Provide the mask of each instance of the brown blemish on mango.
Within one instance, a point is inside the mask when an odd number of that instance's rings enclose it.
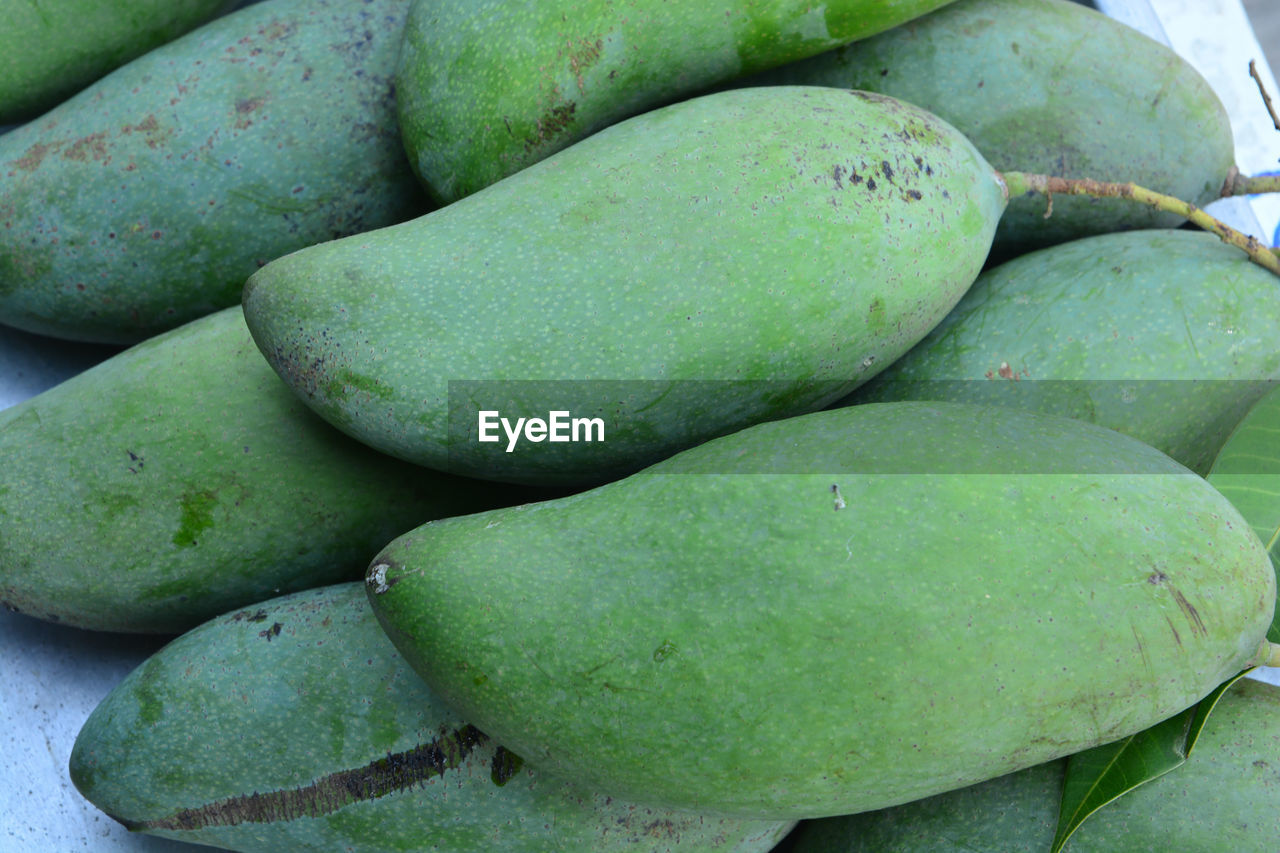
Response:
[[[118,820],[132,831],[177,830],[194,830],[207,827],[287,821],[330,814],[356,802],[375,799],[413,787],[457,767],[478,747],[488,741],[487,735],[469,725],[450,732],[443,731],[436,739],[406,751],[387,755],[361,767],[329,774],[308,785],[291,789],[235,796],[179,811],[167,817],[141,821]]]

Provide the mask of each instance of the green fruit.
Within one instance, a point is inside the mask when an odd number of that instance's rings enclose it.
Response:
[[[1275,329],[1280,327],[1280,293],[1275,276],[1207,233],[1175,230],[1152,230],[1090,237],[1020,257],[982,274],[954,310],[919,344],[845,403],[909,399],[961,400],[1050,412],[1093,422],[1131,435],[1203,474],[1243,413],[1280,377],[1280,352],[1275,343]]]
[[[941,319],[977,275],[1004,201],[1002,182],[963,137],[925,112],[881,96],[818,88],[757,88],[691,100],[623,122],[477,194],[412,222],[303,250],[269,264],[250,279],[244,293],[246,320],[272,367],[325,419],[374,447],[421,464],[486,478],[533,482],[600,482],[749,423],[821,408],[902,354]],[[478,412],[545,418],[551,409],[602,420],[603,442],[481,443]]]
[[[531,853],[551,850],[605,853],[765,853],[791,826],[786,822],[724,819],[658,809],[609,798],[542,775],[446,707],[400,659],[378,626],[359,583],[302,592],[225,615],[184,635],[147,660],[104,700],[85,723],[70,757],[70,777],[87,799],[132,830],[240,851],[364,851],[422,851]]]
[[[1070,838],[1064,853],[1148,853],[1152,851],[1234,851],[1238,853],[1271,853],[1280,834],[1280,791],[1275,772],[1280,763],[1280,688],[1244,678],[1224,694],[1186,764],[1131,791],[1090,816]],[[802,824],[784,846],[788,853],[1047,853],[1055,836],[1065,761],[1042,765],[972,787],[887,810]]]
[[[808,56],[888,28],[942,5],[949,0],[833,0],[819,6],[805,0],[775,0],[765,3],[706,2],[675,4],[643,0],[495,0],[478,5],[472,0],[422,0],[412,3],[396,77],[397,110],[409,156],[426,188],[440,203],[452,202],[516,172],[625,117],[667,103],[733,77]]]
[[[393,537],[430,518],[528,499],[517,489],[498,490],[410,466],[369,450],[317,420],[279,381],[254,346],[238,308],[231,308],[139,345],[0,414],[0,598],[5,605],[37,617],[92,629],[146,632],[179,632],[224,611],[280,593],[358,577],[370,554]]]
[[[1276,437],[1280,431],[1280,388],[1275,388],[1263,395],[1232,430],[1206,475],[1206,479],[1238,509],[1267,548],[1274,565],[1280,565],[1280,440]],[[1267,634],[1270,641],[1280,643],[1280,613]]]
[[[410,664],[447,703],[536,765],[621,797],[714,813],[778,818],[842,814],[888,806],[989,778],[1140,731],[1193,703],[1256,659],[1275,604],[1275,578],[1264,548],[1230,504],[1201,478],[1134,439],[1071,419],[952,403],[899,403],[858,406],[759,425],[675,456],[627,479],[563,499],[430,523],[393,541],[372,563],[366,581],[379,621]]]
[[[228,16],[132,62],[35,121],[0,138],[0,322],[51,336],[130,344],[239,301],[245,279],[269,260],[305,246],[399,221],[426,209],[401,148],[393,107],[392,74],[408,0],[268,0]]]
[[[0,31],[0,124],[16,122],[41,113],[118,66],[177,37],[238,5],[228,0],[2,0],[0,13],[5,25]]]
[[[818,85],[857,88],[891,95],[936,113],[966,134],[996,169],[1135,183],[1201,205],[1218,198],[1235,160],[1228,114],[1209,85],[1188,62],[1165,46],[1089,8],[1067,0],[961,0],[934,13],[880,35],[761,76],[755,83]],[[1125,200],[1055,196],[1049,218],[1045,198],[1037,194],[1011,200],[997,231],[993,253],[1005,257],[1087,235],[1128,229],[1177,226],[1180,219]]]

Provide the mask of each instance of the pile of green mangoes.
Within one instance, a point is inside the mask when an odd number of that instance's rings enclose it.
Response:
[[[1180,217],[1123,199],[1010,192],[1015,172],[1136,185],[1197,207],[1243,189],[1225,110],[1200,76],[1171,50],[1069,0],[785,0],[673,4],[644,0],[267,0],[255,3],[129,4],[96,33],[74,0],[43,0],[0,40],[0,120],[27,120],[0,137],[0,324],[56,338],[129,347],[69,381],[0,413],[0,603],[76,629],[176,635],[101,702],[73,745],[69,778],[89,801],[129,829],[238,851],[1048,851],[1057,847],[1068,756],[1139,737],[1199,707],[1197,754],[1081,823],[1066,850],[1274,850],[1280,821],[1280,691],[1238,675],[1280,661],[1274,559],[1280,516],[1280,265],[1266,246],[1179,227]]]

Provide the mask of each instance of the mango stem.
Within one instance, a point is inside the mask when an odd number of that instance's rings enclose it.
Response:
[[[1141,187],[1132,183],[1111,183],[1082,178],[1073,179],[1019,172],[1004,172],[1002,176],[1008,189],[1009,198],[1039,192],[1051,198],[1054,193],[1089,196],[1099,198],[1126,198],[1162,211],[1177,214],[1201,228],[1217,235],[1223,242],[1241,249],[1255,263],[1280,277],[1280,256],[1256,238],[1232,228],[1191,203]]]
[[[1253,659],[1248,665],[1248,667],[1280,667],[1280,644],[1272,643],[1264,639],[1260,644],[1258,649]]]
[[[1280,192],[1280,175],[1264,175],[1250,176],[1241,174],[1234,165],[1230,171],[1221,191],[1221,197],[1226,197]]]

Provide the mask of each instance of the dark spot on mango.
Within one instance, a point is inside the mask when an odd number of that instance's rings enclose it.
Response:
[[[676,829],[673,823],[670,819],[660,819],[647,824],[643,829],[643,835],[656,838],[672,838],[676,837]]]
[[[154,114],[147,116],[144,120],[135,125],[124,124],[121,129],[122,134],[128,135],[134,132],[140,132],[145,133],[157,131],[159,128],[159,124]]]
[[[534,151],[544,144],[548,143],[567,130],[573,122],[577,103],[571,101],[554,106],[537,121],[535,134],[525,139],[525,149],[527,153]]]
[[[885,323],[885,307],[883,301],[880,297],[875,297],[871,302],[868,308],[867,321],[868,326],[874,329],[880,329],[884,327]]]
[[[491,767],[491,779],[496,786],[502,787],[520,771],[524,761],[517,755],[500,746],[495,751]]]
[[[570,54],[570,70],[573,74],[578,87],[581,92],[585,93],[586,89],[582,73],[586,69],[593,65],[599,60],[604,41],[600,38],[592,42],[584,38],[581,42],[581,48]]]
[[[84,137],[78,140],[63,153],[64,158],[81,162],[85,162],[89,160],[100,161],[107,157],[106,142],[106,132],[98,132]]]
[[[260,609],[252,613],[248,610],[244,610],[237,613],[231,618],[233,622],[245,621],[256,622],[266,621],[267,615],[265,610]]]
[[[238,100],[235,106],[236,117],[237,116],[234,127],[241,130],[246,129],[252,122],[250,115],[263,106],[266,101],[266,97],[257,97],[253,98]]]
[[[42,143],[38,143],[31,146],[24,155],[24,156],[14,161],[15,165],[24,170],[29,171],[36,169],[54,146],[50,144]]]
[[[436,739],[403,752],[388,754],[363,766],[326,775],[308,785],[289,789],[235,796],[175,812],[167,817],[143,821],[120,821],[131,830],[192,830],[209,827],[257,823],[284,822],[305,817],[321,817],[356,802],[375,799],[410,788],[457,767],[479,746],[488,741],[487,735],[469,725],[451,732],[443,731]]]

